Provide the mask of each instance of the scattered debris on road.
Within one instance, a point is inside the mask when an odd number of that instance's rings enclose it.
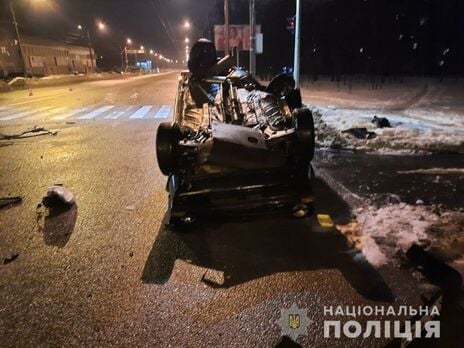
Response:
[[[61,185],[55,185],[48,188],[47,195],[48,196],[44,197],[42,202],[46,208],[56,207],[61,205],[70,206],[75,203],[75,199],[73,193]]]
[[[373,139],[377,136],[376,133],[368,131],[367,128],[352,128],[342,131],[342,133],[347,134],[353,135],[355,138],[360,139]]]
[[[64,247],[68,242],[76,224],[78,213],[77,205],[73,193],[61,185],[55,185],[48,188],[47,194],[37,206],[36,213],[36,222],[39,231],[43,233],[44,240],[47,245],[52,245],[58,247]]]
[[[19,257],[19,254],[12,254],[8,256],[3,259],[3,265],[6,265],[13,262],[14,261]]]
[[[18,196],[14,197],[8,197],[0,198],[0,209],[3,208],[21,203],[23,199],[21,196]]]
[[[371,122],[372,123],[378,128],[391,128],[391,125],[388,119],[384,117],[380,117],[374,116]]]
[[[18,134],[10,135],[0,134],[0,140],[10,140],[27,138],[39,136],[48,135],[54,136],[58,134],[58,132],[56,131],[52,131],[48,130],[43,127],[34,126],[32,129],[23,132]]]

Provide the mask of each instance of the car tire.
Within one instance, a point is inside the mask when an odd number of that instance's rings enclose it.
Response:
[[[298,145],[298,153],[299,157],[303,163],[308,163],[312,161],[314,157],[315,147],[315,135],[314,122],[312,113],[309,109],[305,108],[294,109],[293,115],[294,113],[295,125],[296,130]]]
[[[174,130],[172,124],[168,122],[164,122],[159,125],[157,132],[156,139],[156,151],[158,164],[161,171],[164,175],[169,175],[174,172],[176,168],[175,145],[175,141]]]

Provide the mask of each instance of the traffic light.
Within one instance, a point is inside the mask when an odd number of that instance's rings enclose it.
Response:
[[[295,34],[295,16],[293,16],[288,18],[287,19],[287,30],[291,32],[293,34]]]

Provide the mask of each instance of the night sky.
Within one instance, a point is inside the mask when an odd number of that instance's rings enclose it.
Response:
[[[462,74],[464,70],[464,19],[464,1],[457,0],[303,0],[302,67],[303,73],[315,75],[322,74],[340,75],[361,73],[386,75],[395,74]],[[188,34],[182,26],[184,19],[192,20],[197,38],[200,34],[206,37],[211,35],[212,26],[223,22],[222,0],[45,0],[51,4],[46,7],[31,6],[31,0],[15,0],[18,19],[23,25],[22,32],[78,43],[77,23],[92,29],[93,42],[99,56],[104,56],[101,65],[114,66],[121,64],[119,53],[127,37],[131,38],[136,46],[143,45],[173,59],[183,59],[185,45],[183,41]],[[262,72],[268,70],[277,71],[292,64],[292,56],[293,36],[286,30],[287,18],[294,14],[295,0],[257,0],[257,22],[262,25],[265,43],[265,54],[258,57],[258,69]],[[231,0],[231,24],[248,23],[248,0]],[[96,30],[96,20],[102,20],[107,26],[107,32],[101,33]],[[2,8],[3,26],[9,12]],[[247,54],[242,52],[242,61],[247,63]]]

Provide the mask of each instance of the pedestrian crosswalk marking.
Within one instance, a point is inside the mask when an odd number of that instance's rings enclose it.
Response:
[[[81,113],[85,112],[91,108],[89,107],[83,107],[85,108],[80,108],[64,114],[59,116],[53,117],[52,120],[63,120],[76,115],[80,113]]]
[[[11,114],[11,112],[20,113],[22,113],[26,111],[31,111],[31,108],[29,107],[24,107],[13,109],[5,107],[4,109],[0,109],[0,116],[10,116]]]
[[[156,113],[155,118],[156,119],[161,119],[168,118],[170,114],[171,110],[171,107],[168,105],[162,105],[162,106],[158,112]]]
[[[104,106],[91,112],[78,118],[78,119],[83,120],[88,120],[93,119],[102,114],[110,110],[116,106]]]
[[[56,105],[54,106],[44,106],[39,108],[28,106],[26,107],[22,106],[13,108],[8,105],[0,106],[0,122],[14,120],[14,121],[41,120],[60,121],[73,118],[80,120],[103,119],[109,120],[122,119],[124,118],[133,120],[142,119],[165,119],[171,117],[173,108],[169,105],[159,105],[144,105],[140,106],[128,105],[95,105],[76,108],[71,108],[67,106],[60,107]]]
[[[1,121],[13,120],[19,118],[25,117],[25,116],[37,114],[44,111],[52,109],[54,107],[41,107],[43,108],[33,109],[26,109],[26,111],[18,112],[20,113],[11,114],[8,116],[0,118]]]
[[[3,117],[0,118],[0,121],[4,121],[13,120],[18,118],[23,117],[31,113],[27,111],[25,112],[21,112],[14,114],[10,114],[9,116]]]
[[[144,106],[140,108],[133,114],[128,118],[132,119],[139,119],[143,118],[148,114],[152,107],[151,105],[147,105],[149,106]]]
[[[117,110],[113,111],[108,115],[103,118],[107,119],[117,119],[125,114],[130,111],[133,107],[134,106],[128,106],[130,107],[126,107],[121,110]]]
[[[53,108],[53,107],[46,110],[42,110],[45,111],[46,115],[41,114],[32,116],[33,117],[26,118],[26,120],[30,120],[39,119],[45,116],[55,115],[56,114],[66,109],[64,107],[58,108]]]

